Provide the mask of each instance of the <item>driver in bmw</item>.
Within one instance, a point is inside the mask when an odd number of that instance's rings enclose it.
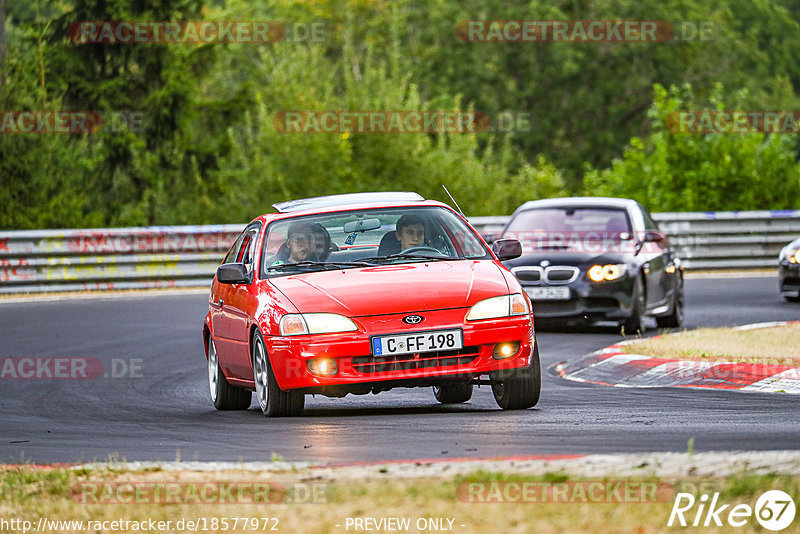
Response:
[[[396,236],[401,245],[401,252],[411,247],[425,246],[425,231],[423,219],[416,215],[408,214],[400,217],[396,224]]]

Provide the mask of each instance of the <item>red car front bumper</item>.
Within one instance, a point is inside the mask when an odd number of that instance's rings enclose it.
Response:
[[[530,315],[470,322],[464,322],[466,308],[423,312],[426,323],[410,327],[400,321],[407,313],[400,314],[352,318],[360,326],[357,332],[316,335],[264,337],[276,379],[282,390],[340,385],[351,385],[377,382],[472,376],[477,376],[498,370],[524,367],[530,363],[534,340],[533,320]],[[463,349],[455,351],[428,352],[395,356],[372,356],[370,336],[459,328],[463,331]],[[325,376],[314,374],[308,369],[307,360],[329,358],[336,362],[338,371],[335,375]],[[496,344],[518,342],[520,348],[509,358],[497,359],[492,355]]]

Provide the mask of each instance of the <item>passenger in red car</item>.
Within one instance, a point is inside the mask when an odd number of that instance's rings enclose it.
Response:
[[[329,233],[320,223],[313,223],[311,226],[313,230],[315,242],[314,253],[318,261],[326,261],[333,249],[332,241]]]

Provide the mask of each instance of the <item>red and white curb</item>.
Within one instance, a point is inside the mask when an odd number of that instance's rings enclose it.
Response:
[[[800,394],[800,368],[784,365],[713,361],[708,362],[655,358],[625,352],[624,345],[638,340],[628,340],[607,347],[574,362],[561,362],[555,368],[561,378],[574,381],[620,387],[678,387],[724,389],[730,390]],[[744,330],[788,325],[797,321],[761,323],[741,326],[735,329]]]

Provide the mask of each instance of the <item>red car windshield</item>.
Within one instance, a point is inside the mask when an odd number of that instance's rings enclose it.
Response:
[[[360,267],[377,264],[462,259],[488,259],[492,256],[473,229],[449,209],[436,206],[422,207],[383,208],[352,210],[282,219],[272,223],[267,227],[262,249],[262,276],[280,276],[310,270],[317,270],[328,267],[335,268]]]

